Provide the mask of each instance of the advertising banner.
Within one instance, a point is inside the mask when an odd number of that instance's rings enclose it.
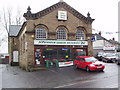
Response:
[[[73,61],[68,61],[70,62],[61,62],[57,63],[59,64],[59,68],[60,67],[72,66],[73,65]]]

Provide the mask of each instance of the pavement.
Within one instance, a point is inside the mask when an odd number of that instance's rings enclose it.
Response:
[[[2,73],[0,73],[0,89],[2,89]],[[1,63],[0,68],[0,72],[2,72],[3,65]]]

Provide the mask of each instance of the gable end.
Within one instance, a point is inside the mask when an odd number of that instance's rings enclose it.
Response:
[[[31,10],[29,6],[28,10],[26,14],[25,12],[23,16],[27,19],[25,20],[34,20],[42,17],[43,16],[47,15],[48,14],[57,9],[62,7],[63,8],[74,15],[75,16],[86,23],[90,23],[90,24],[95,20],[90,17],[86,17],[84,16],[73,8],[71,6],[64,2],[59,2],[55,4],[37,13],[33,14],[32,14],[30,10]]]

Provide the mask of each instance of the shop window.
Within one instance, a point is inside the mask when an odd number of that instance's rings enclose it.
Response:
[[[41,51],[40,49],[35,49],[35,60],[36,64],[40,64]]]
[[[45,59],[57,59],[57,49],[49,48],[45,48],[47,49],[43,49],[43,55]]]
[[[39,28],[37,28],[36,31],[36,39],[46,39],[46,29],[43,27]]]
[[[78,29],[76,33],[76,40],[85,40],[85,35],[84,30]]]
[[[60,48],[62,49],[58,49],[58,58],[61,59],[70,59],[71,57],[71,50],[67,48]]]
[[[66,40],[66,30],[63,28],[59,28],[57,32],[57,39],[62,40]]]
[[[65,59],[70,59],[71,57],[71,50],[67,48],[60,48],[58,49],[54,48],[45,48],[47,49],[43,49],[43,55],[45,59],[60,59],[58,60]]]
[[[25,51],[25,33],[23,36],[23,54]]]

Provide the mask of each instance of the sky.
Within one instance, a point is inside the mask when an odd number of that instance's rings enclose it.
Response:
[[[102,32],[102,36],[106,38],[107,39],[112,39],[114,36],[115,40],[118,40],[118,4],[119,0],[62,0],[65,2],[82,14],[82,15],[87,16],[88,11],[89,12],[91,17],[96,20],[92,23],[93,33],[98,33],[100,31]],[[50,6],[59,2],[61,0],[1,0],[0,7],[0,12],[2,12],[3,8],[5,9],[9,8],[13,8],[12,9],[14,12],[19,9],[23,12],[21,13],[26,13],[27,11],[27,7],[29,6],[31,7],[31,11],[32,13],[36,13]],[[1,36],[8,34],[4,31],[3,32],[5,33]],[[13,15],[14,17],[14,14]]]

